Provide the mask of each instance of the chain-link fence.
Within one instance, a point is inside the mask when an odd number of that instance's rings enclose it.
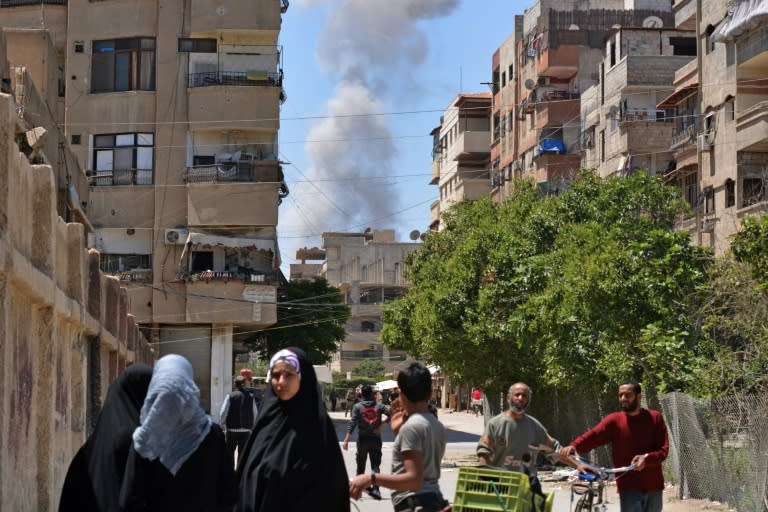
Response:
[[[700,400],[679,392],[662,395],[660,399],[669,431],[670,450],[666,465],[666,469],[673,482],[679,484],[681,497],[705,499],[727,503],[740,512],[768,512],[767,482],[768,478],[768,396],[742,395],[710,400]]]

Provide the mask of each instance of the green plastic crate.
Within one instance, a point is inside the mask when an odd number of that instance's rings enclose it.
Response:
[[[520,472],[468,467],[460,467],[453,506],[453,512],[484,512],[488,511],[531,512],[531,492],[528,476]]]

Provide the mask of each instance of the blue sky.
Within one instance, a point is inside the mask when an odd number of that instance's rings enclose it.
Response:
[[[459,92],[487,91],[493,51],[512,33],[515,14],[522,14],[530,2],[517,0],[293,0],[283,19],[280,40],[283,50],[284,87],[288,97],[281,111],[280,154],[290,194],[280,206],[279,239],[285,275],[298,247],[320,246],[322,231],[361,231],[367,227],[396,229],[397,240],[407,241],[410,230],[425,230],[430,220],[430,203],[439,197],[436,185],[429,185],[432,141],[428,133],[438,125],[441,113]]]

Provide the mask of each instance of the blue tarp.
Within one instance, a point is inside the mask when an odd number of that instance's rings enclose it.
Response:
[[[566,153],[566,147],[562,140],[556,139],[542,139],[539,143],[539,154],[551,153],[555,153],[562,154]]]

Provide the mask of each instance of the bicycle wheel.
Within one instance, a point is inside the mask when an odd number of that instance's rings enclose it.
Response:
[[[590,493],[588,493],[581,496],[577,502],[575,507],[574,512],[592,512],[592,497]]]

